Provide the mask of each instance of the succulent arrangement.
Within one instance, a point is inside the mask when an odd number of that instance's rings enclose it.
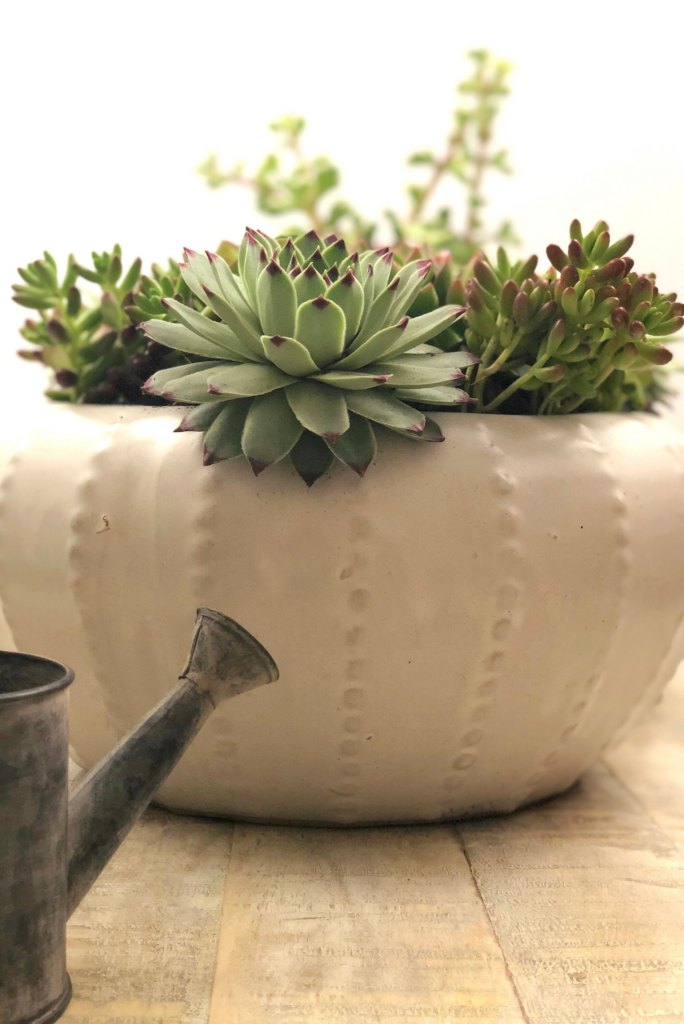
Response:
[[[411,154],[406,163],[427,171],[425,181],[408,184],[408,209],[383,211],[394,233],[393,247],[403,243],[428,244],[434,249],[450,251],[458,263],[464,264],[480,247],[493,241],[510,242],[516,241],[510,222],[505,222],[491,233],[483,221],[485,179],[489,170],[510,174],[506,150],[492,148],[495,126],[502,100],[507,96],[511,67],[506,61],[494,59],[486,50],[478,49],[468,53],[472,66],[470,74],[456,87],[461,99],[453,113],[453,124],[441,151],[425,150]],[[358,249],[371,245],[378,225],[360,213],[354,203],[343,197],[329,198],[342,179],[339,169],[327,156],[307,157],[302,148],[302,137],[307,122],[300,116],[287,116],[269,125],[279,140],[277,149],[267,154],[252,174],[241,160],[225,171],[220,168],[216,154],[211,154],[198,169],[210,189],[231,185],[244,187],[253,192],[257,208],[268,215],[294,218],[294,223],[287,223],[283,235],[298,236],[311,229],[324,236],[332,232],[351,238]],[[445,183],[450,180],[463,190],[465,211],[460,226],[454,223],[450,205],[431,206]]]
[[[643,275],[634,271],[634,261],[626,255],[634,240],[631,235],[612,243],[606,222],[600,221],[585,236],[578,220],[571,223],[568,250],[554,244],[546,248],[551,267],[540,276],[536,272],[537,256],[512,264],[502,247],[492,263],[480,252],[448,287],[447,301],[466,304],[467,312],[462,331],[462,342],[481,362],[469,371],[467,386],[475,411],[539,414],[560,414],[578,411],[617,411],[648,408],[666,392],[657,369],[670,361],[673,355],[658,342],[660,338],[676,333],[684,323],[684,304],[676,302],[676,293],[660,294],[653,274]]]
[[[427,342],[447,330],[466,310],[450,303],[416,316],[408,316],[432,269],[430,261],[414,260],[397,269],[390,249],[349,253],[344,241],[333,234],[322,240],[313,229],[303,236],[274,239],[262,232],[248,229],[239,248],[237,274],[219,254],[188,251],[179,271],[191,292],[209,307],[207,316],[169,296],[161,300],[169,319],[152,319],[142,324],[149,339],[159,344],[203,361],[159,370],[144,384],[145,393],[193,406],[177,429],[204,431],[204,464],[246,455],[255,474],[287,456],[309,487],[338,460],[362,476],[376,454],[375,427],[381,426],[415,441],[443,441],[443,434],[424,408],[457,406],[472,400],[457,384],[465,378],[461,368],[476,364],[479,358],[468,351],[444,352]]]
[[[139,324],[150,317],[164,316],[166,311],[161,303],[164,297],[175,297],[176,301],[195,304],[194,298],[182,279],[178,264],[170,260],[167,268],[154,264],[149,276],[141,274],[141,259],[136,259],[124,274],[119,245],[110,252],[92,254],[93,265],[90,269],[69,256],[65,273],[60,277],[56,262],[50,253],[18,270],[24,284],[15,285],[13,299],[19,305],[36,311],[38,319],[27,319],[19,333],[34,347],[18,352],[22,358],[43,363],[54,371],[54,380],[46,395],[54,400],[99,404],[123,403],[132,404],[159,402],[143,394],[141,385],[155,370],[168,367],[182,361],[176,352],[148,339]]]
[[[190,406],[178,429],[204,433],[204,464],[245,456],[256,474],[287,457],[309,487],[338,460],[363,477],[376,452],[376,430],[387,429],[414,441],[443,441],[431,411],[550,415],[578,412],[652,410],[669,396],[663,367],[673,358],[660,342],[684,326],[684,303],[658,289],[654,273],[638,274],[629,253],[632,235],[613,242],[603,220],[585,234],[578,220],[572,221],[567,249],[554,244],[546,248],[550,266],[539,274],[537,256],[514,261],[501,244],[494,260],[483,252],[485,242],[516,242],[509,222],[491,234],[483,221],[483,184],[489,170],[509,173],[506,151],[493,148],[495,123],[508,89],[509,65],[478,49],[469,53],[473,71],[458,87],[461,99],[443,150],[413,153],[408,162],[427,171],[425,179],[408,186],[408,210],[384,212],[395,237],[389,247],[369,248],[378,227],[345,198],[330,199],[341,178],[338,168],[326,157],[308,158],[302,151],[303,118],[286,117],[270,126],[281,141],[251,176],[241,162],[225,173],[212,155],[200,169],[209,186],[241,185],[253,190],[258,208],[271,216],[295,218],[301,223],[275,237],[248,228],[239,246],[224,240],[215,253],[185,250],[185,263],[154,264],[146,276],[139,258],[124,272],[120,247],[92,255],[92,268],[70,256],[62,277],[50,253],[18,270],[23,282],[14,286],[14,301],[36,313],[20,330],[30,347],[18,353],[53,369],[50,399],[83,403],[178,404]],[[433,208],[442,185],[451,178],[464,190],[465,215],[458,226],[449,207]]]

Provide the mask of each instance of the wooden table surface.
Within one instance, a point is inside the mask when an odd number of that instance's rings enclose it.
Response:
[[[69,923],[68,955],[75,997],[63,1020],[72,1024],[312,1024],[470,1021],[485,1024],[618,1024],[684,1022],[684,672],[680,674],[653,715],[566,795],[507,818],[436,826],[335,831],[245,825],[178,817],[154,808],[142,819]]]

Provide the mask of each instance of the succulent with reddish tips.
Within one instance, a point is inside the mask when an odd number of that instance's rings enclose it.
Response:
[[[656,340],[676,332],[684,325],[684,306],[676,301],[676,294],[659,295],[654,275],[638,275],[627,252],[634,241],[631,234],[612,244],[607,224],[602,220],[584,237],[579,221],[572,222],[567,251],[554,243],[546,248],[551,267],[541,276],[536,273],[537,257],[512,264],[502,248],[494,264],[479,252],[459,280],[452,282],[447,296],[451,299],[465,298],[468,308],[463,339],[469,350],[480,358],[480,366],[469,371],[468,389],[475,401],[475,411],[544,414],[650,408],[664,393],[657,369],[673,358]]]
[[[14,301],[25,307],[37,310],[39,319],[28,319],[21,330],[22,336],[37,348],[21,351],[21,357],[41,362],[54,371],[54,385],[46,393],[53,400],[91,404],[149,404],[150,400],[142,392],[143,381],[153,372],[183,361],[178,353],[148,340],[136,324],[150,317],[166,315],[160,300],[166,295],[174,296],[180,301],[194,303],[194,298],[181,279],[179,266],[171,260],[167,270],[154,263],[150,276],[141,275],[141,260],[135,260],[127,272],[123,272],[120,247],[115,245],[111,252],[93,253],[93,268],[82,266],[70,255],[64,276],[60,278],[55,260],[49,253],[18,271],[24,283],[14,286]],[[82,292],[79,278],[100,289],[99,296]]]
[[[178,429],[204,431],[205,464],[246,455],[255,474],[287,456],[309,486],[329,469],[336,458],[362,476],[376,454],[374,427],[378,425],[415,440],[442,441],[440,429],[423,410],[427,407],[452,407],[471,400],[456,384],[463,377],[462,368],[478,361],[470,352],[445,353],[427,343],[457,320],[464,310],[451,304],[413,318],[406,315],[430,273],[431,261],[417,260],[397,269],[388,248],[349,254],[345,242],[333,234],[321,239],[313,230],[297,238],[274,239],[261,232],[248,229],[240,246],[237,275],[218,254],[188,251],[180,273],[193,294],[209,305],[205,316],[170,297],[163,299],[168,317],[143,324],[148,338],[204,361],[155,373],[145,385],[146,393],[193,405]]]

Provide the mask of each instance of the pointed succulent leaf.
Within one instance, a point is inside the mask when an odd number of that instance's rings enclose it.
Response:
[[[287,271],[293,268],[293,259],[295,252],[295,246],[292,238],[288,238],[281,247],[274,255],[274,257],[282,269]]]
[[[258,355],[254,354],[246,355],[251,352],[251,347],[246,347],[243,339],[229,326],[212,320],[176,300],[164,298],[163,304],[181,324],[200,336],[226,350],[237,351],[243,353],[244,358],[263,360],[263,355],[259,346]]]
[[[240,277],[244,284],[247,295],[252,308],[256,309],[256,287],[259,269],[259,253],[261,245],[251,231],[246,231],[240,247],[239,266]]]
[[[421,366],[425,365],[445,367],[462,368],[478,364],[480,361],[478,357],[467,351],[438,352],[430,356],[430,360],[426,362],[422,356],[415,354],[417,349],[412,349],[398,357],[393,356],[392,359],[399,358],[404,363],[411,363]]]
[[[289,453],[302,434],[302,426],[295,417],[285,396],[285,391],[277,391],[254,398],[248,411],[242,435],[242,448],[256,475],[273,463],[279,461]]]
[[[349,419],[344,396],[341,390],[315,381],[301,381],[287,388],[285,395],[298,421],[308,430],[329,440],[335,440],[349,428]]]
[[[250,305],[241,280],[233,274],[227,262],[221,257],[216,254],[208,252],[206,258],[214,278],[213,285],[211,281],[205,283],[210,292],[218,292],[225,300],[244,324],[256,335],[260,335],[259,321],[255,311]]]
[[[331,369],[338,370],[355,370],[364,368],[368,364],[378,360],[387,355],[401,340],[409,323],[409,318],[405,317],[399,324],[385,328],[379,331],[366,341],[358,348],[352,351],[337,362]]]
[[[405,265],[397,275],[399,282],[392,305],[388,315],[389,321],[400,319],[413,302],[424,285],[431,268],[431,260],[422,260]]]
[[[339,275],[342,276],[346,273],[349,268],[353,269],[356,275],[358,272],[359,257],[358,252],[353,252],[341,261],[338,266]]]
[[[432,366],[430,359],[426,357],[422,366],[417,366],[414,362],[402,363],[401,359],[383,361],[372,364],[366,367],[367,372],[379,375],[391,375],[391,386],[404,388],[419,387],[428,387],[440,384],[444,384],[464,378],[461,370],[444,366]]]
[[[359,262],[359,269],[365,268],[369,266],[373,266],[385,255],[389,252],[388,247],[382,247],[376,250],[364,252],[360,257]]]
[[[377,389],[368,391],[344,392],[348,409],[353,412],[386,426],[403,430],[416,434],[421,434],[425,426],[425,418],[424,414],[414,409],[409,405],[397,399],[387,392]]]
[[[466,311],[462,307],[452,306],[444,306],[437,310],[409,320],[408,324],[402,338],[398,340],[390,351],[393,356],[399,355],[410,350],[415,346],[426,342],[435,337],[459,318]]]
[[[198,279],[188,262],[179,264],[182,279],[193,294],[204,301],[204,294],[202,288],[202,284]]]
[[[295,378],[289,376],[273,365],[265,365],[244,363],[239,365],[220,367],[213,372],[209,380],[209,389],[212,394],[229,394],[248,397],[265,394],[294,383]]]
[[[342,354],[344,348],[346,324],[344,312],[338,305],[324,296],[320,296],[301,305],[297,310],[294,337],[307,348],[316,364],[322,369],[335,360]]]
[[[297,307],[297,301],[294,283],[287,273],[279,265],[274,259],[271,260],[257,281],[257,305],[263,334],[291,337],[295,336],[295,318]]]
[[[298,306],[317,297],[325,293],[328,287],[322,276],[313,265],[309,265],[303,272],[299,274],[295,280],[295,289]]]
[[[428,344],[420,344],[410,350],[410,354],[415,356],[422,355],[430,355],[445,354],[445,350],[436,346]]]
[[[313,265],[320,274],[324,276],[326,273],[328,268],[323,258],[320,248],[316,249],[312,255],[305,260],[305,266]]]
[[[456,387],[437,386],[433,387],[397,389],[394,396],[400,399],[421,404],[450,405],[459,405],[475,401],[465,391]]]
[[[222,296],[204,287],[205,300],[211,309],[225,324],[230,326],[234,335],[234,343],[232,347],[240,352],[241,358],[254,361],[263,361],[263,353],[259,342],[251,326],[247,327],[242,320],[238,317],[233,308]]]
[[[266,234],[262,231],[248,228],[261,244],[266,251],[267,256],[270,258],[278,247],[276,240]]]
[[[247,324],[236,312],[233,306],[217,294],[207,288],[203,288],[204,301],[211,302],[211,307],[224,322],[221,326],[227,326],[239,340],[245,358],[263,362],[263,354],[260,343],[260,335],[252,326]],[[207,320],[211,325],[215,322]],[[182,314],[177,314],[180,320]]]
[[[353,270],[349,269],[345,275],[337,280],[326,292],[326,297],[340,307],[345,315],[345,345],[349,343],[356,334],[359,329],[363,312],[364,298],[364,293],[363,289],[355,277]]]
[[[235,458],[243,454],[242,436],[246,418],[253,400],[248,398],[221,403],[218,414],[213,422],[209,427],[204,438],[204,465],[210,465],[223,460]]]
[[[160,393],[163,397],[169,400],[194,404],[217,400],[216,396],[211,394],[209,390],[209,378],[216,372],[216,368],[198,370],[193,373],[181,376],[166,383]]]
[[[222,290],[222,286],[218,283],[217,276],[212,267],[211,261],[206,253],[200,253],[185,247],[184,253],[188,266],[196,281],[198,281],[201,287],[206,287],[213,291]],[[214,257],[218,260],[220,257]]]
[[[258,246],[253,234],[249,228],[246,228],[245,232],[242,238],[238,251],[238,272],[242,280],[245,281],[245,265],[247,257],[247,253],[251,238],[255,246]]]
[[[375,437],[372,426],[367,419],[350,411],[349,416],[350,424],[349,429],[335,441],[326,440],[329,449],[339,460],[356,472],[362,478],[368,467],[375,457],[377,449]]]
[[[366,390],[387,383],[390,379],[390,375],[386,374],[374,375],[366,372],[342,371],[333,370],[315,375],[315,379],[331,386],[353,390]]]
[[[389,250],[374,264],[373,281],[373,285],[374,297],[376,297],[388,286],[393,263],[393,253]]]
[[[364,289],[364,312],[362,318],[362,325],[351,346],[351,351],[358,349],[371,337],[387,325],[389,312],[395,297],[395,293],[400,283],[398,275],[381,293],[373,298],[373,289]],[[370,302],[370,309],[366,309],[366,304]]]
[[[374,283],[375,267],[379,260],[389,252],[388,247],[384,247],[377,250],[365,252],[360,256],[357,269],[355,272],[358,279],[364,289],[365,301],[365,310],[370,310],[375,294]]]
[[[346,244],[343,239],[336,239],[336,241],[326,247],[322,252],[323,260],[328,268],[336,266],[349,255],[347,249]]]
[[[262,343],[267,359],[284,372],[296,377],[302,377],[318,373],[320,369],[312,359],[308,349],[294,339],[277,335],[261,337]]]
[[[168,384],[185,376],[191,375],[204,370],[212,370],[222,365],[217,361],[206,361],[187,364],[167,369],[159,370],[148,379],[142,386],[142,391],[147,394],[161,395]]]
[[[303,256],[306,261],[313,255],[315,251],[321,247],[321,240],[315,230],[311,230],[306,234],[300,236],[295,240],[295,244]]]
[[[364,316],[362,323],[370,313],[375,298],[374,287],[374,267],[372,263],[366,264],[360,262],[356,275],[364,291]]]
[[[184,432],[188,431],[205,432],[210,427],[225,405],[235,403],[226,401],[227,402],[219,402],[207,403],[193,407],[187,412],[179,424],[175,429],[175,432]]]
[[[444,436],[438,424],[428,416],[425,416],[425,425],[424,430],[420,433],[416,433],[411,430],[390,426],[389,429],[411,440],[417,441],[440,442],[445,440]]]
[[[309,488],[323,475],[329,470],[334,460],[333,454],[325,441],[317,435],[304,430],[290,453],[290,459],[296,471]]]
[[[214,253],[199,253],[192,249],[183,249],[190,272],[203,290],[208,289],[212,292],[217,292],[229,302],[233,297],[224,288],[222,271],[219,279],[218,263],[224,263],[232,279],[232,274],[226,262]],[[238,287],[240,298],[245,302],[242,291]],[[203,298],[201,292],[199,297]]]
[[[224,344],[220,345],[203,337],[181,324],[156,319],[147,321],[140,325],[148,338],[174,350],[202,356],[208,359],[240,358],[235,350]]]

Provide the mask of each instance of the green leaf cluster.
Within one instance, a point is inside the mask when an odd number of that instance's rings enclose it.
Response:
[[[428,343],[449,328],[465,311],[456,305],[443,305],[414,317],[408,316],[432,269],[430,261],[418,260],[397,265],[389,248],[349,253],[345,241],[332,234],[323,239],[313,230],[299,237],[273,238],[248,228],[239,248],[237,274],[220,255],[185,250],[186,260],[179,268],[189,290],[209,307],[207,317],[169,296],[161,300],[169,319],[152,319],[143,325],[149,338],[171,349],[200,358],[203,362],[157,371],[144,386],[147,393],[194,406],[178,429],[203,431],[205,464],[245,455],[256,474],[287,456],[309,487],[338,459],[362,477],[376,454],[375,430],[378,425],[416,441],[442,441],[439,426],[423,411],[425,407],[455,407],[470,400],[456,382],[464,379],[462,368],[478,361],[470,352],[446,352]]]
[[[60,401],[103,404],[119,403],[136,404],[150,402],[141,390],[143,382],[153,371],[187,361],[171,349],[150,342],[137,324],[152,317],[165,316],[162,298],[173,296],[178,301],[196,303],[181,277],[179,265],[172,260],[166,269],[155,263],[149,275],[141,275],[142,260],[136,259],[124,273],[120,247],[116,244],[110,252],[92,253],[92,266],[88,267],[69,256],[65,273],[60,276],[56,262],[50,253],[18,270],[23,283],[14,286],[14,302],[37,312],[38,319],[27,319],[19,332],[32,347],[19,352],[20,357],[42,363],[53,370],[53,381],[47,392],[49,398]]]
[[[451,282],[446,299],[467,305],[463,343],[481,362],[469,372],[467,386],[475,411],[538,414],[560,414],[578,411],[616,411],[651,408],[654,401],[663,398],[663,382],[658,370],[673,358],[658,340],[675,333],[684,325],[684,304],[677,302],[677,293],[662,294],[656,285],[654,274],[637,274],[632,258],[626,255],[634,242],[631,234],[613,243],[606,222],[600,221],[585,235],[577,219],[570,226],[570,241],[566,250],[552,243],[546,250],[551,266],[541,276],[536,273],[537,256],[512,263],[502,247],[492,263],[482,252],[476,255],[459,278]]]
[[[394,244],[426,245],[435,250],[449,250],[461,266],[486,242],[517,243],[511,222],[504,222],[493,232],[488,231],[483,219],[485,178],[490,171],[510,174],[507,151],[494,146],[495,127],[503,101],[509,92],[508,83],[511,67],[506,61],[493,59],[485,49],[470,51],[471,73],[456,87],[460,100],[452,115],[452,125],[441,151],[425,150],[411,155],[406,163],[426,171],[425,179],[407,186],[408,207],[402,210],[388,209],[383,212],[395,234]],[[302,150],[302,137],[307,123],[299,116],[288,116],[269,125],[279,140],[278,148],[267,154],[254,172],[249,173],[243,160],[222,171],[214,153],[197,169],[211,189],[236,184],[252,191],[258,209],[267,214],[294,218],[283,234],[295,236],[311,229],[324,236],[332,232],[351,238],[358,249],[371,245],[378,223],[363,216],[348,198],[330,196],[342,181],[339,169],[327,156],[308,157]],[[457,223],[449,206],[433,206],[446,182],[454,183],[462,192],[464,210],[461,223]]]

